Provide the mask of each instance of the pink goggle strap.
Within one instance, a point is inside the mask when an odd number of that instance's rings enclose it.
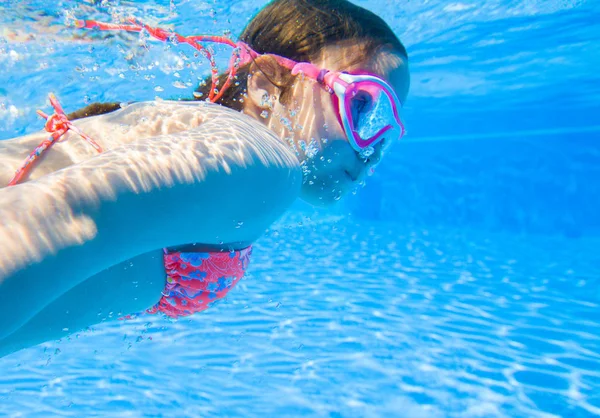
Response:
[[[255,51],[242,41],[234,42],[227,37],[206,35],[185,37],[174,32],[146,25],[133,18],[128,18],[129,24],[115,24],[99,22],[94,20],[78,20],[74,23],[77,28],[96,29],[107,31],[117,31],[140,32],[145,29],[153,38],[164,42],[175,40],[180,43],[185,43],[200,51],[210,62],[212,84],[208,99],[213,103],[220,99],[233,80],[239,67],[248,64],[261,55]],[[199,42],[210,42],[224,44],[234,48],[234,52],[229,63],[229,76],[221,88],[217,93],[218,70],[214,58],[208,49],[202,46]],[[307,76],[322,83],[319,79],[321,70],[312,64],[308,63],[300,63],[284,57],[269,53],[282,66],[292,71],[292,75],[296,75],[301,72]]]
[[[175,32],[147,25],[140,22],[133,18],[128,19],[129,24],[115,24],[99,22],[94,20],[77,20],[74,25],[78,28],[93,29],[97,29],[105,31],[117,31],[140,32],[145,29],[153,38],[165,42],[171,40],[187,44],[201,52],[201,54],[209,60],[211,67],[211,87],[209,95],[209,100],[214,103],[218,101],[231,84],[236,74],[238,68],[250,62],[259,55],[245,44],[242,41],[237,43],[226,37],[220,36],[191,36],[185,37]],[[234,48],[234,53],[229,63],[230,69],[228,77],[223,86],[217,91],[218,75],[218,71],[214,57],[209,50],[200,44],[200,42],[208,42],[224,44]]]

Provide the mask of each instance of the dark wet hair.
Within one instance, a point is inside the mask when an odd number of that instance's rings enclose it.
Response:
[[[388,25],[377,15],[346,0],[274,0],[261,10],[250,22],[241,34],[240,39],[260,54],[273,54],[283,56],[299,62],[316,60],[323,49],[328,46],[339,42],[348,41],[361,43],[366,51],[373,51],[386,46],[408,58],[406,49]],[[217,103],[241,111],[243,104],[240,99],[246,90],[250,65],[238,69],[237,82],[231,85]],[[260,70],[281,89],[280,101],[285,102],[286,93],[292,82],[292,78],[288,71],[285,77],[269,77],[273,66],[277,65],[273,59],[271,68],[260,67]],[[205,100],[208,96],[212,85],[208,77],[196,91],[194,95],[198,100]],[[227,72],[219,75],[219,86],[223,85],[227,78]]]

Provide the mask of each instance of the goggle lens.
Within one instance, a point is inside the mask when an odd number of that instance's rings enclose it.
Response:
[[[354,129],[363,140],[367,140],[374,139],[375,141],[380,138],[374,138],[381,130],[388,126],[396,126],[393,106],[389,97],[384,91],[380,90],[376,93],[370,92],[368,93],[371,98],[369,103],[364,104],[357,113],[357,118],[353,120]],[[395,135],[399,135],[399,133],[389,133],[389,130],[386,136],[390,134]]]

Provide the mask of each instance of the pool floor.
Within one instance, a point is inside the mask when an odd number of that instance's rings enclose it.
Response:
[[[279,225],[257,244],[248,277],[221,303],[189,320],[171,322],[155,317],[102,324],[60,342],[50,343],[0,359],[0,415],[53,416],[111,415],[128,416],[218,416],[429,417],[586,417],[600,414],[600,327],[597,240],[540,236],[518,236],[463,230],[409,228],[393,224],[338,221],[318,223],[306,219]]]

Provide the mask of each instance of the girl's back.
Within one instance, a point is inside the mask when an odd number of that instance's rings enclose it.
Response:
[[[80,130],[91,137],[106,151],[124,145],[142,141],[152,137],[171,135],[186,136],[191,140],[201,137],[202,141],[212,153],[222,155],[224,163],[226,157],[242,160],[251,159],[258,156],[265,161],[278,165],[284,164],[298,165],[297,160],[273,133],[255,120],[240,113],[227,108],[204,102],[188,102],[157,101],[134,103],[112,113],[72,121]],[[75,133],[70,130],[66,135],[37,161],[26,179],[32,180],[96,156],[98,152]],[[0,188],[5,187],[23,161],[36,146],[50,135],[44,130],[11,140],[0,141]]]

